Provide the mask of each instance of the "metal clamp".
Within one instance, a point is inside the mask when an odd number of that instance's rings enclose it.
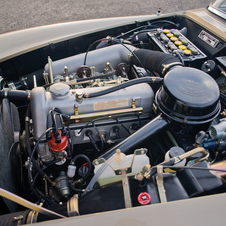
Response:
[[[136,179],[139,181],[143,181],[144,177],[145,178],[149,179],[150,177],[150,171],[151,165],[150,164],[146,164],[142,169],[140,172],[141,173],[139,173],[135,176],[135,180]]]
[[[32,210],[33,211],[30,211],[27,217],[26,224],[30,224],[37,223],[38,214],[40,214],[36,211]]]
[[[172,63],[164,65],[166,64],[162,64],[163,68],[162,73],[164,76],[166,73],[166,71],[167,73],[169,69],[174,66],[183,66],[183,64],[179,62],[174,62]]]
[[[67,203],[67,208],[68,216],[70,217],[74,216],[78,216],[79,214],[78,200],[78,196],[77,194],[73,196]]]

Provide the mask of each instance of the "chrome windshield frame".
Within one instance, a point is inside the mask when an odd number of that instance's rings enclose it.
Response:
[[[207,7],[208,11],[209,11],[214,14],[226,20],[226,11],[221,10],[219,7],[219,5],[220,7],[222,3],[226,2],[226,1],[220,0],[218,0],[212,3]]]

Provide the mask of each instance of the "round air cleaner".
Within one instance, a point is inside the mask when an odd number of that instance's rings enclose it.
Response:
[[[158,106],[161,112],[173,121],[181,123],[190,125],[203,124],[210,122],[220,113],[221,107],[219,99],[220,95],[219,87],[213,78],[204,72],[194,68],[181,67],[171,70],[164,78],[162,87],[158,91],[155,98]]]

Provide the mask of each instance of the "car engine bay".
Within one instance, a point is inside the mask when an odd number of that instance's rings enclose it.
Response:
[[[1,190],[0,209],[2,225],[12,225],[13,220],[25,224],[54,219],[64,216],[75,216],[179,200],[225,192],[226,164],[226,68],[226,42],[191,20],[181,17],[171,17],[144,22],[137,21],[132,25],[104,31],[56,44],[50,43],[49,46],[0,63],[1,133],[0,159],[1,169],[0,186]],[[76,45],[75,52],[68,53],[66,46]],[[28,208],[28,202],[36,203],[37,209]],[[38,59],[38,55],[42,55],[41,63],[37,60],[35,66],[31,60]],[[13,201],[18,196],[22,197],[17,203]]]

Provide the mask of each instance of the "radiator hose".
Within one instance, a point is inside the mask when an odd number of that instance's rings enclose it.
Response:
[[[21,90],[16,90],[2,89],[0,92],[0,99],[2,99],[6,98],[10,100],[10,101],[15,100],[20,100],[25,101],[29,100],[30,96],[29,92]]]

